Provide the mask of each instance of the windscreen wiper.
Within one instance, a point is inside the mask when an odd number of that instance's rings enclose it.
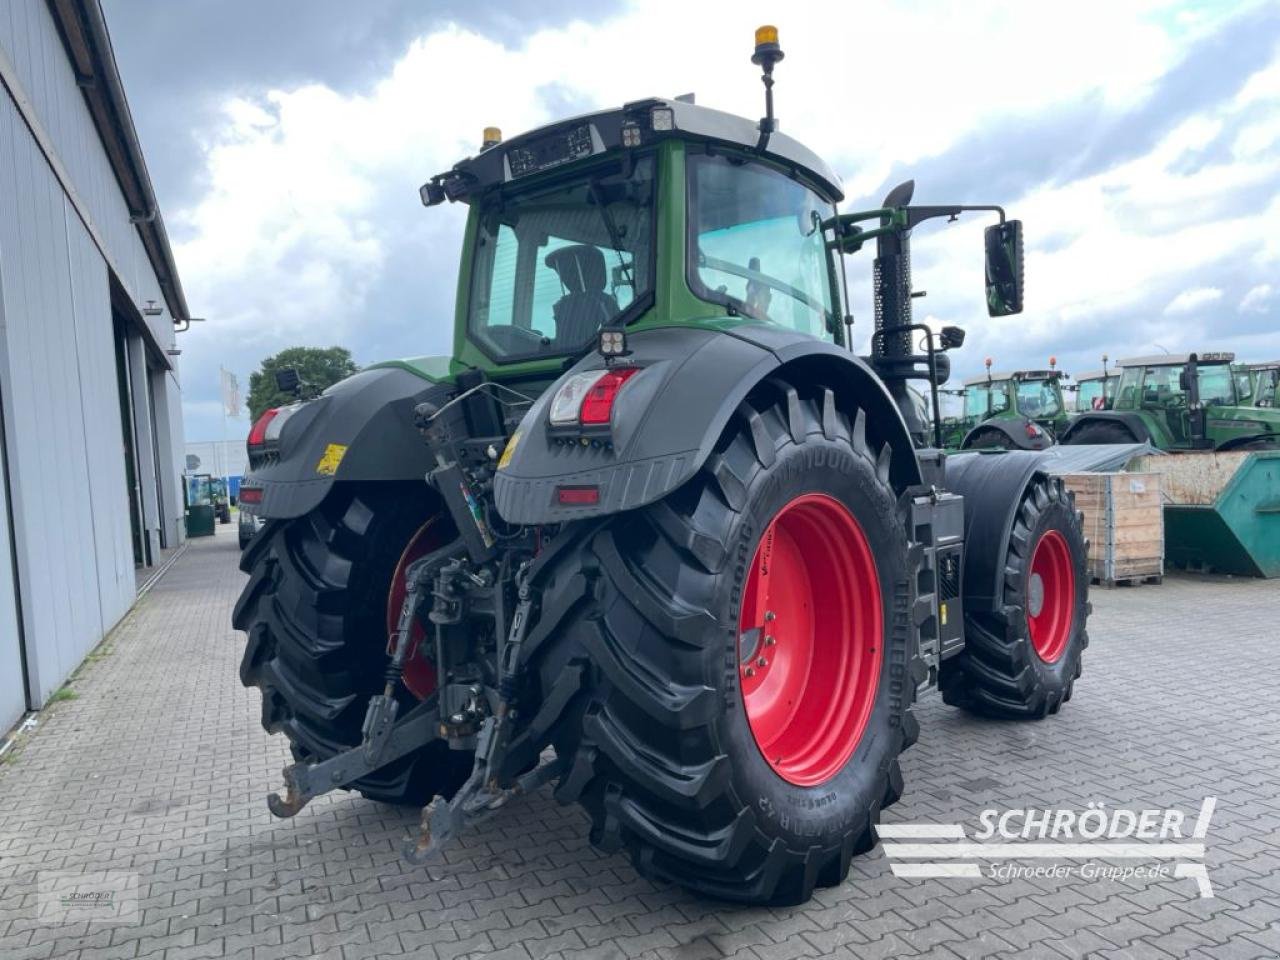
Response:
[[[622,236],[612,216],[598,180],[592,179],[589,184],[589,191],[600,210],[603,222],[609,235],[612,248],[617,256],[619,266],[626,280],[627,284],[631,286],[634,296],[638,294],[630,266],[623,260]]]

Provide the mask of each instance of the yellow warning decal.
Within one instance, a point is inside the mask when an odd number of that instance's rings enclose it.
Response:
[[[316,473],[325,476],[332,476],[337,473],[338,468],[348,449],[346,445],[332,444],[327,445],[323,454],[316,466]]]
[[[511,437],[506,445],[498,463],[498,470],[507,467],[515,451],[521,437],[521,433],[518,429]]]
[[[946,626],[947,624],[948,612],[946,603],[942,603],[940,606],[940,611],[941,625]]]

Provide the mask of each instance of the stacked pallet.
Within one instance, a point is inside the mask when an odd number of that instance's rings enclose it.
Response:
[[[1093,582],[1104,586],[1131,585],[1144,582],[1160,582],[1164,571],[1164,532],[1161,476],[1157,473],[1077,473],[1064,475],[1062,479],[1068,488],[1074,492],[1076,506],[1084,515],[1084,532],[1089,541],[1088,571]]]

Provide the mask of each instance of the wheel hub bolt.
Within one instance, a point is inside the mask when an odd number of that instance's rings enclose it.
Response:
[[[757,658],[757,665],[762,668],[768,666],[768,661],[764,656]]]
[[[765,646],[772,646],[776,644],[776,638],[771,635],[766,635],[764,638],[764,642]]]
[[[755,677],[755,669],[749,666],[746,667],[744,672],[747,677]]]
[[[776,614],[772,611],[766,611],[764,615],[764,619],[766,622],[770,622],[776,619]]]

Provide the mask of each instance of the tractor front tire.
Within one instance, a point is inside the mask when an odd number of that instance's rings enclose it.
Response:
[[[964,650],[941,664],[940,689],[945,702],[979,715],[1016,719],[1039,719],[1057,712],[1071,696],[1075,679],[1080,676],[1083,650],[1088,645],[1087,620],[1091,608],[1088,602],[1087,546],[1072,492],[1066,490],[1060,478],[1037,477],[1024,492],[1010,537],[1004,575],[1004,594],[999,612],[967,613]]]
[[[262,723],[267,732],[286,734],[296,760],[322,760],[359,744],[369,696],[382,690],[386,660],[387,604],[399,560],[406,546],[432,514],[424,486],[403,487],[386,484],[381,489],[335,488],[320,506],[295,520],[271,520],[252,538],[241,558],[241,569],[250,576],[233,613],[233,625],[249,635],[239,673],[245,686],[256,686],[262,693]],[[450,797],[472,768],[471,754],[450,751],[438,740],[414,754],[397,759],[349,786],[369,799],[395,804],[424,805],[439,793]],[[417,701],[401,687],[401,714]]]
[[[863,410],[838,410],[830,390],[802,396],[791,386],[776,383],[741,406],[702,471],[678,491],[650,507],[615,517],[566,557],[543,601],[543,618],[530,640],[542,705],[570,702],[548,736],[566,767],[557,789],[558,800],[581,802],[592,819],[591,839],[605,850],[625,850],[641,873],[720,899],[774,904],[803,902],[815,888],[843,882],[853,856],[872,848],[880,812],[903,791],[898,755],[918,737],[911,710],[921,670],[910,620],[921,550],[910,546],[889,475],[890,449],[874,437]]]

